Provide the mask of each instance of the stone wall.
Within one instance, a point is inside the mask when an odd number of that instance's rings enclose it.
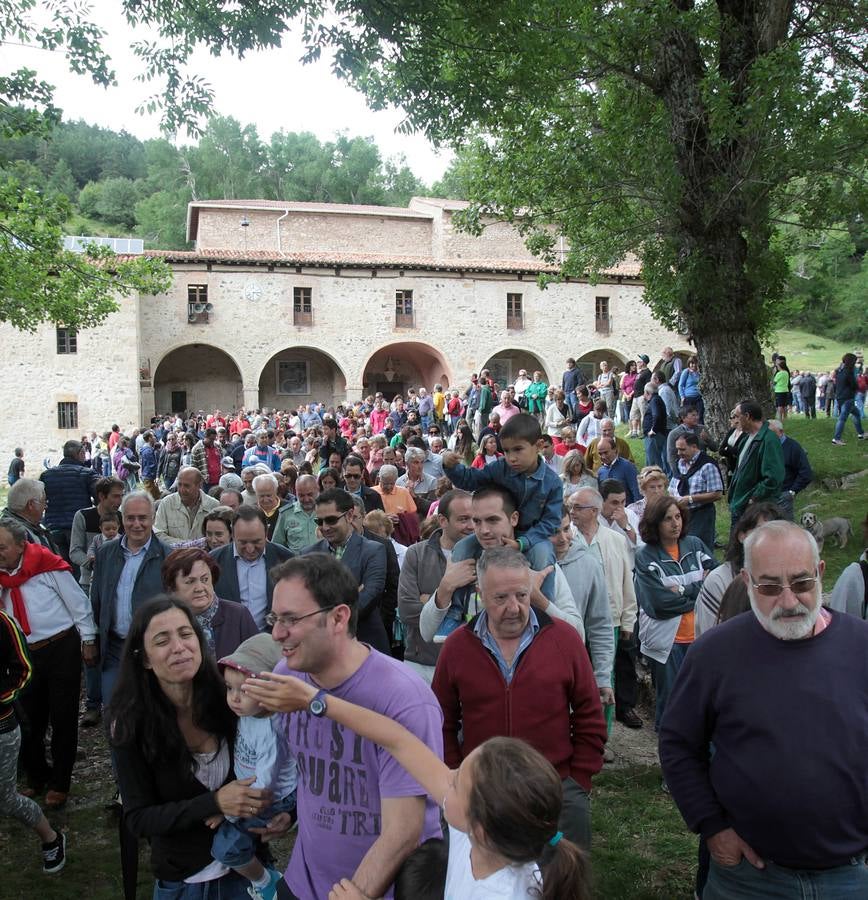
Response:
[[[285,253],[313,252],[378,253],[430,256],[432,243],[432,221],[430,215],[421,214],[389,217],[385,215],[338,213],[329,214],[300,211],[271,210],[203,207],[199,211],[196,245],[198,249],[227,249],[258,251],[278,251],[278,226],[280,235],[280,250]],[[250,223],[244,228],[240,223],[244,217]]]
[[[115,422],[125,429],[131,428],[140,421],[139,364],[136,323],[138,299],[128,298],[119,300],[119,308],[102,326],[77,333],[77,353],[57,354],[57,330],[52,326],[42,327],[31,333],[17,331],[7,324],[0,325],[0,373],[4,387],[0,399],[0,420],[3,424],[0,440],[0,458],[7,466],[16,445],[25,449],[26,474],[35,477],[42,471],[42,459],[48,455],[53,463],[60,461],[62,444],[93,430],[104,431]],[[78,428],[59,429],[57,406],[61,402],[75,402],[78,406]]]

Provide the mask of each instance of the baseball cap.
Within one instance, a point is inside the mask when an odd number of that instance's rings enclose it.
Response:
[[[272,671],[282,658],[282,649],[280,644],[274,640],[270,632],[255,635],[242,642],[234,652],[218,660],[218,667],[229,667],[248,675],[256,675],[263,671]]]
[[[641,361],[647,365],[651,362],[648,355],[642,354],[637,357],[641,360]]]
[[[234,471],[235,463],[231,456],[224,456],[221,461],[221,465],[224,467],[232,468]]]

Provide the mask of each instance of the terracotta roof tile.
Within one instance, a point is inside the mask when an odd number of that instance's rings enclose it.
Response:
[[[290,253],[282,254],[272,251],[252,251],[212,249],[188,251],[164,250],[146,250],[144,255],[178,263],[212,262],[270,264],[285,266],[391,268],[472,272],[556,273],[558,268],[535,260],[448,258],[439,259],[423,256],[408,256],[370,253],[350,253],[323,251],[316,253]],[[603,271],[602,275],[635,278],[640,276],[640,266],[636,258],[629,258],[619,265]]]

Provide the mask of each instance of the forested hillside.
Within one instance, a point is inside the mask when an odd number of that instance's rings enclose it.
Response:
[[[862,214],[856,214],[848,221],[819,235],[802,236],[801,246],[791,259],[787,323],[801,330],[829,336],[845,343],[863,347],[868,341],[868,266],[865,256],[868,245],[868,227]]]
[[[401,159],[383,159],[372,138],[341,134],[324,143],[311,133],[279,131],[264,141],[254,125],[243,126],[233,118],[212,118],[198,144],[178,147],[163,139],[142,141],[125,132],[116,132],[80,121],[62,123],[45,140],[36,135],[0,139],[0,174],[14,175],[22,184],[49,195],[66,195],[72,204],[73,216],[67,224],[67,233],[141,236],[147,248],[176,249],[185,247],[186,204],[192,199],[245,198],[405,206],[412,196],[430,192]]]

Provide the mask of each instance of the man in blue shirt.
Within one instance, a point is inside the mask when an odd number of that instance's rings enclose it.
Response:
[[[642,499],[638,484],[638,474],[635,464],[619,456],[615,442],[607,438],[601,438],[596,448],[603,463],[598,471],[597,476],[600,483],[608,479],[615,479],[621,482],[626,487],[628,505]]]
[[[91,601],[99,634],[101,665],[102,702],[105,707],[110,701],[119,669],[123,645],[135,610],[141,604],[162,592],[161,567],[169,551],[153,534],[154,504],[150,496],[144,491],[135,491],[126,495],[120,506],[125,535],[106,543],[97,550],[91,587]]]

